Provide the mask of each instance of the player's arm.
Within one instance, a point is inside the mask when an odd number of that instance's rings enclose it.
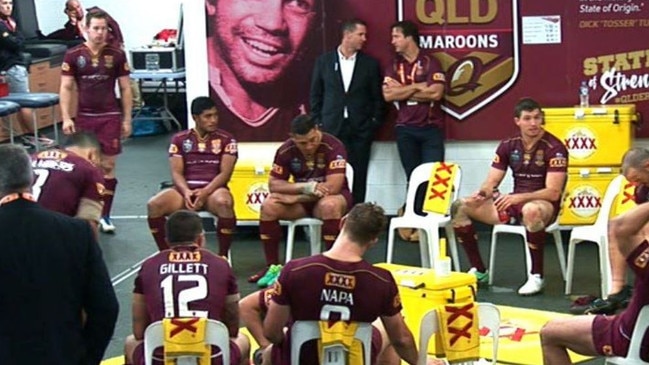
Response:
[[[85,220],[89,223],[95,235],[95,238],[98,238],[98,222],[101,217],[103,206],[103,202],[83,197],[80,200],[76,215],[75,217]]]
[[[390,77],[386,76],[383,81],[382,90],[383,96],[386,102],[400,101],[409,99],[418,91],[419,87],[415,84],[403,85],[398,81]]]
[[[264,320],[263,327],[263,334],[272,344],[278,344],[282,342],[284,338],[283,328],[287,324],[290,314],[290,306],[286,305],[281,305],[274,301],[270,301],[268,312]]]
[[[145,330],[150,323],[151,323],[147,310],[144,294],[134,293],[132,300],[132,324],[133,334],[136,340],[143,340]]]
[[[255,291],[242,299],[239,303],[240,318],[250,333],[262,349],[270,345],[270,341],[263,335],[263,323],[264,313],[262,313],[262,308],[259,301],[264,299],[259,297],[262,295],[261,291]]]
[[[223,154],[221,161],[221,166],[219,174],[215,176],[212,180],[204,189],[207,189],[208,195],[211,194],[219,188],[226,186],[230,180],[233,173],[234,169],[237,159],[236,155],[227,154]]]
[[[122,137],[125,138],[131,135],[132,127],[132,117],[133,97],[131,88],[130,83],[130,78],[127,74],[126,76],[121,76],[118,78],[118,82],[120,90],[122,111]]]
[[[175,187],[180,190],[183,195],[190,190],[187,184],[184,174],[184,160],[182,156],[176,156],[174,155],[169,158],[171,176]]]
[[[392,345],[401,359],[412,365],[416,365],[418,355],[416,346],[413,335],[406,325],[400,312],[392,316],[382,316],[380,317]]]
[[[516,198],[516,203],[525,203],[534,200],[544,200],[553,202],[561,199],[562,193],[567,177],[567,172],[547,172],[545,183],[545,188],[533,192],[512,194],[510,194]]]
[[[435,83],[428,85],[422,82],[423,83],[417,83],[418,87],[418,91],[414,93],[410,99],[415,101],[424,102],[428,102],[437,101],[441,100],[444,94],[445,87],[443,83]]]
[[[76,88],[76,83],[74,77],[70,76],[62,75],[61,77],[60,92],[59,92],[61,116],[64,122],[67,120],[71,120],[72,100],[73,93]]]
[[[307,182],[293,183],[280,178],[270,176],[269,181],[269,189],[271,193],[275,193],[288,195],[292,195],[296,199],[295,203],[312,202],[317,200],[320,198],[314,194],[319,184],[324,184],[313,181]]]
[[[504,178],[507,171],[492,167],[491,167],[484,182],[480,185],[480,192],[484,193],[487,198],[491,197],[494,189],[498,187]]]
[[[228,329],[230,338],[234,338],[238,336],[239,324],[239,304],[240,294],[231,294],[226,296],[226,303],[224,308],[224,312],[222,318],[224,323]]]
[[[626,257],[633,252],[633,251],[640,243],[646,239],[644,227],[649,223],[649,203],[643,203],[612,219],[609,223],[609,234],[614,238],[610,241],[616,243],[621,253]]]

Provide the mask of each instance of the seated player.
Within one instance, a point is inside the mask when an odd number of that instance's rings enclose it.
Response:
[[[382,208],[371,203],[362,203],[354,206],[342,220],[342,229],[333,246],[322,254],[290,261],[283,269],[273,289],[270,302],[263,326],[263,334],[272,344],[272,364],[290,364],[290,321],[307,320],[319,321],[324,320],[363,322],[374,322],[379,317],[385,330],[373,326],[372,343],[372,364],[391,345],[401,358],[411,365],[417,364],[417,349],[411,332],[407,327],[401,314],[402,305],[394,278],[387,270],[373,266],[362,258],[378,241],[378,236],[385,231],[386,219]],[[317,364],[317,349],[307,343],[300,359],[301,364]],[[284,328],[288,324],[289,328],[285,335]]]
[[[613,219],[609,224],[609,236],[616,238],[610,242],[616,242],[619,250],[626,259],[626,263],[633,271],[635,275],[635,282],[630,302],[625,310],[619,314],[611,316],[601,315],[584,315],[552,320],[545,324],[540,333],[545,365],[562,365],[571,363],[567,350],[588,356],[627,356],[632,333],[639,313],[643,306],[649,304],[649,267],[646,262],[649,257],[649,242],[644,228],[649,222],[649,204],[642,204]],[[642,341],[641,357],[645,361],[649,361],[649,336],[645,335]]]
[[[219,244],[219,255],[227,257],[231,244],[231,237],[236,224],[233,197],[227,186],[232,175],[238,154],[236,141],[230,133],[218,128],[218,113],[213,101],[207,97],[198,97],[191,103],[191,113],[196,124],[194,128],[174,134],[169,148],[170,166],[174,187],[163,190],[150,199],[147,205],[148,223],[156,244],[161,251],[167,248],[164,231],[166,216],[180,209],[186,209],[194,211],[207,211],[218,217],[218,222],[216,227]]]
[[[330,248],[339,232],[340,218],[352,207],[352,198],[345,175],[346,167],[346,152],[344,146],[336,137],[320,131],[312,118],[306,115],[300,115],[291,122],[290,138],[282,144],[276,152],[269,180],[270,195],[262,203],[259,228],[261,240],[263,244],[267,267],[249,278],[250,283],[259,281],[260,286],[265,286],[273,282],[277,277],[279,260],[279,245],[281,237],[281,229],[279,220],[291,220],[311,216],[323,220],[322,236],[327,248]]]
[[[48,209],[70,216],[88,220],[96,234],[98,231],[98,223],[101,216],[103,203],[102,196],[104,192],[104,180],[101,170],[98,166],[101,150],[100,144],[94,134],[90,132],[77,132],[67,138],[62,148],[42,151],[32,155],[32,165],[35,176],[32,192],[40,205]]]
[[[171,250],[161,252],[145,261],[136,277],[132,305],[132,318],[133,334],[127,337],[125,345],[126,364],[140,365],[144,364],[144,332],[149,324],[166,318],[181,317],[201,317],[222,321],[227,327],[230,334],[230,365],[249,365],[249,339],[239,332],[239,310],[238,303],[240,296],[234,275],[227,261],[203,248],[205,241],[201,219],[195,212],[180,210],[171,215],[167,223],[167,238]],[[211,364],[221,364],[220,357],[214,357],[214,350]]]
[[[482,184],[480,190],[470,196],[455,202],[451,208],[452,220],[457,239],[466,252],[471,265],[470,272],[475,274],[479,283],[488,283],[488,274],[480,254],[475,230],[471,219],[488,224],[523,224],[526,229],[526,242],[531,255],[531,272],[527,273],[527,282],[517,290],[519,295],[533,295],[542,291],[544,285],[543,272],[543,255],[546,236],[545,228],[555,220],[559,212],[560,201],[567,177],[568,152],[562,141],[543,129],[543,114],[540,104],[529,98],[523,98],[515,106],[514,121],[519,130],[517,134],[500,142],[498,146],[486,180]],[[514,180],[514,193],[500,194],[496,191],[505,176],[508,168],[511,168]]]

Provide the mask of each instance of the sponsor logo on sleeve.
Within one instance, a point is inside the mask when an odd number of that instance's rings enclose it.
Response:
[[[346,161],[343,159],[338,159],[330,162],[329,167],[329,169],[333,170],[336,169],[344,169],[346,166]]]
[[[283,174],[283,167],[277,164],[273,164],[272,168],[272,172],[276,174],[281,175]]]
[[[445,77],[444,73],[434,73],[432,76],[432,80],[435,81],[443,82],[445,81]]]
[[[61,69],[66,72],[70,70],[70,66],[67,62],[63,62],[61,66]]]
[[[554,168],[565,167],[567,166],[567,159],[564,157],[555,157],[551,159],[550,158],[549,166]]]
[[[178,152],[178,148],[175,144],[171,144],[169,147],[168,153],[171,154],[177,154]]]
[[[492,162],[497,164],[500,163],[500,159],[498,154],[495,154],[493,158],[493,161]]]

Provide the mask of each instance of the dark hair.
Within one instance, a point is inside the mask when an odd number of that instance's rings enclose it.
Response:
[[[343,228],[343,230],[349,237],[353,241],[360,245],[366,245],[377,238],[385,229],[387,224],[387,219],[383,208],[375,203],[359,203],[354,206],[347,215]]]
[[[101,150],[101,146],[96,136],[93,132],[85,131],[79,131],[67,137],[63,144],[64,147],[69,147],[74,146],[84,148],[93,148],[99,151]]]
[[[342,22],[340,29],[341,30],[341,34],[343,35],[347,32],[351,32],[355,31],[357,26],[360,25],[367,27],[367,24],[363,21],[359,19],[355,18],[348,20]]]
[[[91,21],[93,18],[96,19],[103,19],[107,21],[107,23],[110,18],[110,16],[104,11],[100,9],[94,9],[91,11],[87,12],[86,17],[86,26],[90,26]]]
[[[316,126],[314,119],[308,115],[302,114],[294,118],[291,123],[290,133],[296,135],[304,135],[308,134],[311,130],[315,128]]]
[[[30,157],[23,147],[10,144],[5,145],[0,145],[0,197],[13,193],[20,193],[31,187],[33,179],[33,174]]]
[[[624,155],[622,161],[621,171],[624,176],[628,173],[628,169],[631,168],[638,169],[644,167],[646,163],[649,159],[649,150],[645,148],[639,147],[635,147],[627,151]]]
[[[417,46],[419,46],[419,30],[417,25],[411,21],[405,20],[394,23],[391,27],[391,29],[396,29],[394,28],[400,29],[404,37],[411,37]]]
[[[527,97],[520,99],[515,106],[514,112],[514,116],[518,118],[520,117],[523,111],[525,111],[530,112],[539,109],[537,110],[542,110],[540,104],[531,98]]]
[[[203,229],[202,220],[199,215],[195,212],[187,210],[179,210],[170,215],[166,223],[166,239],[170,246],[195,242],[199,236],[203,233]]]
[[[216,107],[215,101],[208,97],[202,96],[194,99],[191,104],[191,114],[195,116],[199,116],[201,114],[205,111]]]

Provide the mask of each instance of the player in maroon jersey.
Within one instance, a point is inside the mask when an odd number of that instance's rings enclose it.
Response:
[[[31,156],[32,160],[32,166],[35,176],[32,192],[40,205],[48,209],[70,216],[84,219],[91,223],[93,230],[97,233],[97,224],[100,218],[103,204],[102,197],[104,190],[104,181],[100,170],[96,165],[100,158],[100,146],[95,136],[89,132],[78,132],[69,136],[61,149],[52,149],[39,152]]]
[[[385,230],[386,220],[383,209],[371,203],[362,203],[354,206],[342,220],[342,229],[331,249],[319,255],[293,260],[287,263],[274,287],[263,327],[264,336],[273,343],[272,350],[273,364],[290,365],[290,338],[291,334],[289,318],[293,321],[304,320],[337,320],[372,323],[379,317],[384,327],[384,332],[374,326],[372,340],[372,364],[384,350],[394,348],[401,358],[410,364],[417,364],[417,351],[412,334],[407,327],[401,314],[401,302],[395,281],[389,271],[373,266],[363,259],[364,254],[378,242],[378,236]],[[310,364],[317,363],[317,352],[312,344],[307,343],[299,363]],[[283,329],[287,324],[289,329],[285,336]]]
[[[121,138],[127,138],[131,133],[132,96],[129,77],[129,68],[124,51],[106,42],[108,31],[108,15],[100,9],[86,14],[86,42],[67,51],[61,67],[62,71],[60,93],[60,102],[64,133],[70,134],[78,130],[94,131],[101,144],[102,150],[101,166],[104,172],[106,192],[100,227],[101,232],[114,233],[115,228],[110,219],[110,213],[117,183],[115,175],[115,165],[117,157],[121,152]],[[117,80],[121,96],[121,108],[114,92],[114,87]],[[78,105],[73,104],[73,95],[77,95]],[[76,106],[76,120],[72,117]]]
[[[322,235],[327,248],[330,248],[339,231],[340,218],[352,207],[352,198],[345,175],[347,154],[343,144],[336,137],[320,131],[312,118],[306,115],[300,115],[292,120],[290,138],[282,144],[276,152],[269,180],[270,195],[262,203],[260,218],[260,234],[268,267],[279,264],[279,246],[281,235],[280,219],[296,219],[312,215],[323,220]],[[266,269],[250,277],[248,281],[255,282],[265,275]]]
[[[559,212],[560,201],[567,177],[568,152],[562,141],[543,129],[543,113],[540,105],[532,99],[522,98],[515,107],[514,120],[520,131],[515,136],[501,141],[497,148],[488,176],[477,192],[454,203],[452,208],[453,224],[458,242],[464,247],[472,267],[470,271],[476,274],[479,282],[488,282],[488,274],[479,252],[477,238],[471,219],[490,224],[506,223],[511,224],[523,224],[527,231],[527,245],[532,257],[532,267],[526,282],[517,292],[521,295],[532,295],[540,292],[543,287],[543,251],[546,233],[544,228],[554,221]],[[494,195],[494,191],[501,183],[509,167],[512,171],[514,182],[514,193]]]
[[[639,313],[644,306],[649,304],[649,267],[647,263],[649,256],[649,245],[645,233],[645,228],[649,220],[649,204],[642,204],[611,220],[609,227],[609,236],[614,237],[613,241],[621,253],[626,258],[626,262],[635,274],[635,282],[630,302],[627,308],[621,313],[615,316],[595,315],[585,315],[551,320],[541,329],[541,337],[544,360],[544,364],[571,364],[567,350],[588,356],[627,356],[632,333]],[[640,353],[643,360],[649,361],[649,337],[644,336]]]
[[[227,261],[203,248],[205,241],[201,219],[195,212],[180,210],[171,215],[167,223],[167,239],[171,247],[146,260],[143,264],[135,280],[132,309],[133,317],[133,335],[127,336],[125,348],[127,363],[137,365],[144,364],[143,343],[144,331],[149,324],[166,318],[181,317],[197,317],[213,319],[223,322],[228,328],[230,335],[230,365],[248,365],[249,351],[250,344],[248,338],[239,332],[239,314],[238,303],[240,296],[234,275]],[[212,364],[221,364],[220,356],[212,359]]]
[[[233,197],[227,185],[231,178],[238,155],[237,142],[231,134],[218,128],[219,116],[213,101],[207,97],[198,97],[191,102],[191,113],[196,125],[193,129],[182,131],[173,136],[169,150],[170,166],[174,187],[163,190],[150,199],[147,205],[149,226],[159,250],[167,248],[164,229],[166,216],[180,209],[187,209],[196,211],[205,210],[218,217],[216,230],[219,243],[219,255],[227,257],[231,244],[231,237],[236,224]]]

